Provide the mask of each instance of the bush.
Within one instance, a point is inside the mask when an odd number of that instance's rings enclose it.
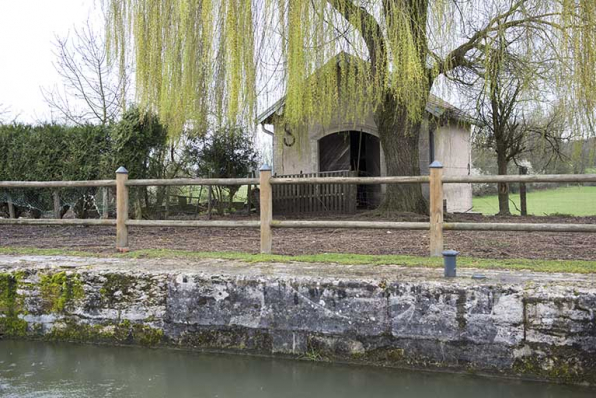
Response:
[[[258,154],[254,147],[252,136],[246,130],[239,127],[224,129],[208,134],[203,137],[196,137],[189,140],[185,153],[189,163],[194,165],[197,176],[205,178],[243,178],[256,168],[258,161]],[[229,210],[233,208],[233,199],[240,187],[236,185],[224,187],[228,192]],[[218,201],[218,213],[223,214],[223,201],[224,192],[219,186],[215,190]]]

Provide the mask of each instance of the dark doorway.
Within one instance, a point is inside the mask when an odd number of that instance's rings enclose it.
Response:
[[[319,140],[319,168],[321,172],[330,171],[338,171],[345,170],[356,171],[358,176],[380,176],[380,144],[378,138],[370,134],[359,131],[343,131],[326,136]],[[381,189],[380,185],[359,185],[357,188],[357,204],[358,208],[374,208],[379,205],[381,197]]]

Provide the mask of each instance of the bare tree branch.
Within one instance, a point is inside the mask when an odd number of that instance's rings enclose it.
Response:
[[[118,67],[111,63],[107,55],[104,37],[96,32],[89,22],[81,29],[74,29],[74,35],[62,38],[56,36],[54,53],[56,57],[55,68],[62,80],[62,87],[41,88],[43,97],[53,111],[60,115],[67,122],[75,124],[97,123],[103,125],[108,124],[119,118],[126,105],[126,97],[129,85],[128,72],[122,76],[119,72]]]

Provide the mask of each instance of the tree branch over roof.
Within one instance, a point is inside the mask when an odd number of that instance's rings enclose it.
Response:
[[[386,47],[383,39],[383,32],[375,17],[371,14],[363,7],[355,5],[353,1],[349,0],[327,0],[330,5],[335,9],[344,17],[346,21],[353,23],[354,28],[359,31],[367,47],[370,59],[372,73],[374,76],[378,72],[383,73],[387,67],[387,58]],[[358,20],[359,24],[354,24],[355,19]]]

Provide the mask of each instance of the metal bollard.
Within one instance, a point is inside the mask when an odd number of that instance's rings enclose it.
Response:
[[[456,259],[459,252],[454,250],[447,250],[442,252],[444,260],[444,277],[456,277]]]

